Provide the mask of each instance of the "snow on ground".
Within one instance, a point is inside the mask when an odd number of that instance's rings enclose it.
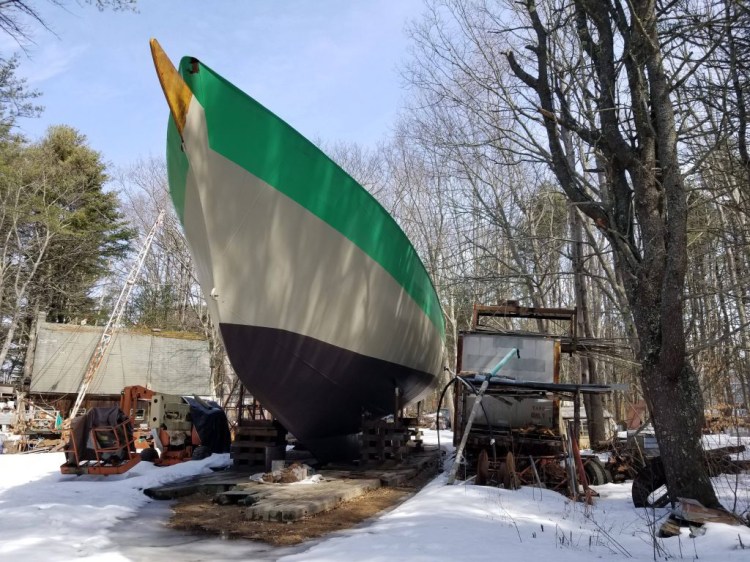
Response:
[[[18,561],[91,559],[100,560],[127,560],[116,553],[102,554],[112,544],[111,535],[121,520],[135,516],[140,508],[151,500],[142,493],[143,489],[195,474],[211,472],[210,466],[227,465],[230,455],[214,455],[202,461],[193,461],[169,467],[159,468],[143,461],[121,476],[85,476],[61,475],[59,468],[65,459],[63,453],[41,453],[36,454],[5,454],[0,457],[0,560]]]
[[[338,561],[363,560],[378,562],[405,560],[416,562],[442,560],[483,561],[495,559],[577,561],[602,559],[628,559],[645,560],[679,558],[726,562],[750,560],[750,528],[715,524],[706,525],[706,534],[691,539],[689,529],[683,529],[681,536],[668,539],[653,538],[653,529],[659,527],[669,514],[667,509],[652,510],[636,509],[632,505],[630,484],[612,484],[595,487],[600,495],[592,506],[574,502],[555,492],[533,488],[523,488],[517,491],[460,484],[447,487],[447,474],[441,474],[419,493],[395,510],[380,517],[373,523],[322,542],[305,551],[282,558],[286,562]],[[750,508],[750,475],[726,475],[713,480],[724,505],[742,512]],[[738,443],[724,440],[713,446],[723,446]],[[442,441],[450,441],[450,434],[441,432]]]
[[[270,549],[253,543],[189,537],[163,528],[168,512],[165,502],[150,502],[141,489],[193,474],[204,473],[227,462],[226,454],[161,469],[142,462],[127,474],[116,477],[63,476],[59,472],[63,454],[0,455],[0,560],[28,562],[74,560],[145,560],[157,558],[188,560],[262,560],[348,562],[352,560],[390,562],[394,560],[419,561],[553,558],[557,562],[608,559],[650,560],[672,558],[697,559],[707,562],[750,561],[750,528],[709,523],[704,534],[693,538],[686,528],[678,538],[653,539],[652,529],[665,519],[669,511],[632,508],[629,484],[611,484],[597,488],[601,495],[592,507],[574,502],[552,491],[527,488],[516,491],[466,485],[445,486],[446,474],[440,475],[418,494],[383,516],[353,529],[337,532],[325,539],[293,549]],[[750,507],[750,475],[726,475],[715,480],[724,505],[742,512]],[[450,443],[451,433],[440,432],[443,445]],[[434,441],[435,432],[425,431],[425,442]]]

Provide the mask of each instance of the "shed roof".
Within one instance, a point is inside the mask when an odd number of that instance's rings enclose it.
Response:
[[[125,386],[142,385],[162,393],[184,395],[197,394],[203,396],[211,396],[209,350],[207,341],[162,336],[157,333],[141,333],[119,330],[113,338],[109,351],[99,371],[89,387],[89,394],[118,395]],[[90,358],[101,337],[104,328],[66,324],[40,323],[38,328],[36,348],[30,388],[31,393],[77,393]]]

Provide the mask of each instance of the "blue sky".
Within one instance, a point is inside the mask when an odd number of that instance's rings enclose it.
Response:
[[[45,110],[40,119],[21,121],[21,131],[33,140],[43,135],[48,125],[69,124],[87,136],[90,146],[102,153],[105,161],[125,168],[144,156],[162,156],[168,111],[155,76],[147,40],[155,36],[175,63],[184,55],[196,56],[311,139],[354,142],[370,147],[389,133],[405,95],[398,69],[406,57],[409,43],[404,27],[423,12],[422,0],[139,0],[139,13],[103,12],[71,2],[67,10],[37,2],[55,35],[35,26],[33,42],[22,57],[20,71],[32,87],[42,91]],[[6,37],[0,38],[0,54],[7,56],[19,47]]]

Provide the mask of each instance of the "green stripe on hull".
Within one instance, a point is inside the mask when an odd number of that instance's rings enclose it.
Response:
[[[432,282],[410,241],[386,210],[369,193],[321,151],[286,123],[243,92],[202,64],[198,73],[191,73],[193,59],[185,56],[180,63],[180,72],[206,113],[209,147],[275,188],[327,223],[360,248],[385,269],[406,291],[430,319],[443,338],[445,330],[442,313]],[[171,123],[168,133],[168,165],[172,197],[179,215],[183,216],[185,178],[187,164],[176,129]]]
[[[168,121],[167,138],[167,167],[170,195],[179,218],[180,222],[184,224],[185,191],[186,181],[189,165],[187,158],[182,149],[182,144],[179,133],[171,115]]]

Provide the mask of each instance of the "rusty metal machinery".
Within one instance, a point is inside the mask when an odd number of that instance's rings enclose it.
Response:
[[[476,474],[478,480],[514,487],[520,484],[543,484],[552,488],[568,487],[571,495],[578,496],[577,483],[604,483],[607,479],[607,472],[596,457],[579,455],[576,441],[561,427],[560,400],[565,398],[574,400],[576,424],[582,394],[611,392],[612,386],[605,385],[560,384],[560,358],[562,352],[575,352],[579,341],[575,331],[576,309],[524,308],[514,301],[495,306],[474,306],[472,331],[462,333],[459,340],[455,383],[454,404],[454,444],[465,442],[464,472],[467,477]],[[490,375],[490,368],[513,347],[519,349],[519,358],[498,375]],[[542,329],[546,320],[562,324],[555,334],[529,331],[534,328]],[[477,404],[480,384],[484,387],[484,400],[472,424],[467,423]],[[510,319],[521,319],[515,325]]]
[[[120,407],[131,419],[134,426],[136,447],[143,449],[148,460],[158,465],[171,465],[193,458],[195,451],[202,443],[191,419],[190,406],[182,396],[159,393],[141,386],[130,386],[122,390]]]
[[[74,419],[69,440],[65,446],[66,462],[60,467],[63,474],[88,474],[107,475],[124,473],[142,460],[152,462],[156,465],[165,466],[210,455],[212,451],[202,445],[202,441],[194,423],[191,405],[186,397],[159,393],[141,386],[130,386],[122,390],[119,408],[94,408]],[[208,409],[215,408],[194,396],[193,401]],[[228,451],[228,427],[225,427],[227,442],[223,452]]]
[[[121,474],[128,471],[140,461],[140,455],[136,452],[131,422],[127,417],[123,416],[111,425],[91,425],[90,419],[97,414],[96,410],[108,410],[105,408],[91,410],[84,416],[76,418],[70,432],[70,440],[65,448],[66,461],[60,468],[62,474],[89,475],[105,475]]]

